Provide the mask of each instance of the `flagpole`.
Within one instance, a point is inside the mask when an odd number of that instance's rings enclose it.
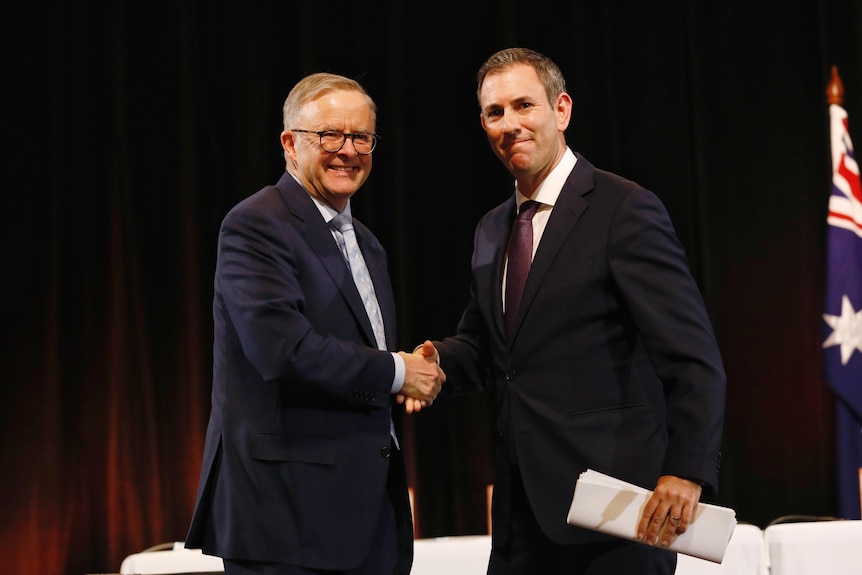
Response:
[[[826,92],[827,100],[828,104],[833,105],[843,106],[844,87],[838,73],[837,66],[833,65],[831,68],[831,78],[828,84]]]

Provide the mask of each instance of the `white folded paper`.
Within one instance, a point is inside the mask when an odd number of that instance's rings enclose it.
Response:
[[[644,507],[652,492],[640,487],[592,470],[587,470],[581,474],[576,484],[573,499],[567,518],[569,524],[638,542],[636,530]],[[677,552],[719,563],[723,560],[724,554],[736,524],[736,515],[733,509],[700,502],[695,509],[694,515],[685,533],[677,537],[668,548]]]

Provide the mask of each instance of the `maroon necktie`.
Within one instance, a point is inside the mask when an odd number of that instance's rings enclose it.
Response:
[[[533,245],[532,219],[540,203],[528,199],[520,207],[519,213],[514,222],[509,242],[507,256],[508,260],[505,296],[505,320],[507,335],[512,336],[514,329],[514,323],[518,310],[527,276],[531,265]]]

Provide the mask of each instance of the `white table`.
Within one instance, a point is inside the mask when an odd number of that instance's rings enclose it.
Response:
[[[778,524],[769,526],[764,531],[764,542],[768,556],[769,575],[862,575],[862,520],[836,520]]]
[[[762,570],[763,548],[763,531],[756,525],[742,523],[736,525],[721,564],[681,554],[678,554],[676,575],[760,575]]]
[[[486,575],[491,546],[491,537],[487,535],[465,536],[418,539],[414,540],[414,560],[411,575]]]
[[[411,575],[485,575],[491,547],[491,537],[483,535],[418,539],[414,543],[414,561]],[[738,524],[735,529],[721,564],[679,554],[676,575],[760,575],[762,566],[763,532],[758,526],[747,524]]]
[[[677,575],[761,575],[771,565],[771,575],[860,575],[862,571],[862,521],[842,521],[836,522],[798,523],[771,526],[765,532],[756,526],[748,524],[737,524],[722,562],[718,564],[685,555],[678,554]],[[418,539],[414,541],[414,560],[411,575],[486,575],[492,537],[486,535]],[[199,573],[224,572],[221,558],[201,554],[201,550],[187,550],[178,542],[173,550],[136,553],[125,558],[119,571],[123,575],[149,575],[175,573]],[[767,553],[772,554],[771,559],[763,559]]]
[[[184,549],[182,542],[177,542],[171,550],[141,552],[127,556],[122,563],[120,569],[120,575],[145,575],[185,573],[224,573],[224,567],[222,559],[218,557],[202,554],[201,550]]]

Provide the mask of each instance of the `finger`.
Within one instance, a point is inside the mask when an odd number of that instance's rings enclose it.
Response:
[[[646,536],[647,530],[649,526],[650,521],[653,512],[645,508],[637,527],[637,538],[640,540],[644,540]]]
[[[658,509],[660,501],[657,497],[650,497],[645,506],[644,510],[637,528],[637,536],[639,540],[644,540],[653,519]]]
[[[681,534],[685,532],[688,522],[685,517],[684,508],[682,509],[676,510],[672,508],[668,517],[668,524],[672,526],[674,534]]]
[[[662,547],[668,547],[672,541],[676,539],[677,530],[680,524],[680,517],[676,516],[668,516],[665,521],[665,524],[661,534],[661,541],[660,543]]]
[[[662,529],[665,525],[666,519],[671,505],[655,493],[649,499],[644,511],[641,522],[644,530],[642,533],[644,533],[643,542],[649,545],[655,545],[659,543],[659,539]],[[652,513],[646,513],[652,508]]]
[[[437,351],[433,344],[429,339],[423,342],[421,349],[422,349],[422,355],[427,358],[432,358],[436,355]]]
[[[667,515],[666,511],[662,511],[662,506],[660,505],[659,507],[650,519],[647,529],[647,533],[645,542],[650,545],[654,545],[658,544],[662,530],[665,527]]]
[[[411,397],[409,397],[405,400],[409,403],[410,407],[409,411],[406,413],[418,413],[424,408],[430,405],[429,401],[419,399]]]

